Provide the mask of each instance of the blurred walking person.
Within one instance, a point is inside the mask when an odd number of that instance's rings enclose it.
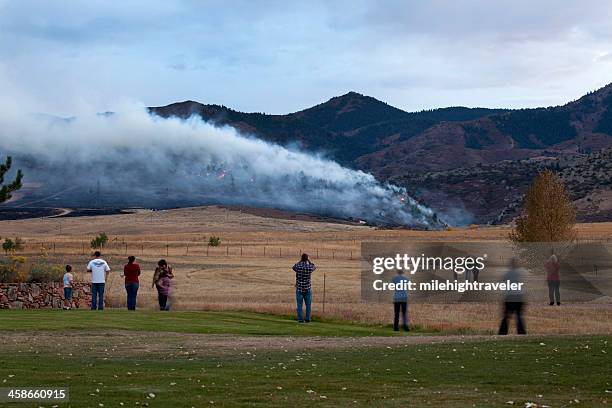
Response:
[[[295,264],[292,268],[296,275],[296,281],[295,285],[296,291],[297,319],[299,323],[309,323],[311,319],[312,289],[311,280],[311,275],[316,269],[315,264],[310,261],[307,254],[303,253],[299,262]],[[305,318],[303,315],[303,308],[304,304],[306,309]]]
[[[522,285],[518,285],[519,289],[513,290],[507,290],[504,301],[503,315],[499,330],[499,335],[508,335],[508,321],[513,317],[511,316],[516,315],[517,333],[522,335],[527,333],[522,315],[524,310],[524,299]],[[516,258],[512,258],[510,264],[510,269],[502,278],[502,282],[510,281],[510,283],[524,283],[523,275],[519,266]]]
[[[393,327],[394,331],[399,331],[399,323],[400,313],[401,311],[402,322],[402,326],[405,331],[409,331],[408,320],[408,293],[406,289],[409,281],[404,275],[404,271],[401,269],[397,269],[397,275],[393,277],[392,282],[396,286],[393,294],[394,316]]]
[[[127,310],[136,310],[137,299],[137,295],[139,287],[139,278],[141,271],[139,264],[135,262],[135,256],[128,256],[128,263],[124,267],[123,271],[124,271],[123,275],[125,279],[125,287],[127,295]]]
[[[560,264],[555,254],[552,254],[548,261],[544,264],[547,275],[546,276],[549,292],[549,304],[552,306],[556,302],[560,307]]]
[[[104,310],[104,299],[105,283],[111,269],[106,261],[102,259],[100,251],[96,251],[94,254],[94,258],[87,264],[87,271],[91,273],[92,293],[91,310]]]
[[[160,311],[169,311],[169,307],[168,300],[171,293],[172,280],[174,276],[171,266],[168,265],[166,259],[161,259],[158,263],[158,265],[154,273],[153,282],[153,286],[157,289],[158,295],[158,300]]]

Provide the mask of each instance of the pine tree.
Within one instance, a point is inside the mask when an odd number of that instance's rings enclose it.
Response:
[[[574,229],[576,216],[576,211],[569,197],[562,181],[556,174],[549,170],[545,170],[536,177],[524,199],[524,213],[516,221],[516,226],[510,235],[511,240],[515,242],[550,242],[571,241],[576,237]]]
[[[10,170],[12,163],[12,159],[9,155],[6,160],[4,164],[0,164],[0,203],[7,201],[11,198],[11,193],[18,190],[22,187],[21,183],[23,175],[21,171],[22,170],[18,170],[14,181],[8,184],[4,185],[3,183],[5,174]]]

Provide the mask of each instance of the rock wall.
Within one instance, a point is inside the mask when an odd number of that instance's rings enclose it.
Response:
[[[62,308],[64,303],[63,290],[63,285],[59,282],[51,282],[47,283],[0,283],[0,309],[28,309],[51,308]],[[72,308],[89,308],[91,303],[91,289],[89,283],[73,283]]]

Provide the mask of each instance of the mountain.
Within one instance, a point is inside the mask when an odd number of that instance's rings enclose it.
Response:
[[[412,138],[358,158],[356,166],[373,172],[380,177],[385,178],[400,174],[445,170],[461,167],[494,163],[504,160],[515,160],[543,155],[555,156],[564,153],[574,153],[594,151],[609,146],[612,142],[612,84],[563,106],[544,108],[514,110],[490,115],[470,121],[438,123]]]
[[[612,83],[562,106],[518,110],[452,107],[414,112],[406,112],[371,97],[351,92],[305,110],[284,115],[239,112],[223,106],[201,104],[192,100],[159,107],[150,107],[150,112],[163,117],[188,117],[194,114],[214,123],[233,126],[241,131],[281,145],[298,145],[307,151],[322,152],[345,165],[370,172],[379,178],[405,186],[419,199],[450,219],[460,223],[473,222],[481,223],[506,222],[516,215],[520,200],[531,180],[544,167],[560,168],[560,162],[571,163],[563,168],[569,171],[574,164],[586,172],[586,166],[579,167],[577,163],[588,163],[591,155],[610,155],[604,149],[612,146]],[[578,219],[589,220],[612,219],[610,211],[583,204]],[[603,166],[602,176],[589,185],[595,195],[609,187],[610,169]],[[590,192],[575,193],[572,189],[572,197],[578,201],[590,198]]]
[[[206,105],[192,101],[180,102],[161,107],[150,107],[150,111],[158,116],[187,118],[195,114],[206,120],[222,125],[230,125],[244,132],[281,145],[297,144],[303,148],[315,152],[324,152],[343,164],[352,166],[354,161],[364,155],[378,151],[396,142],[406,140],[434,125],[446,121],[464,121],[482,117],[492,113],[504,112],[506,110],[477,108],[453,107],[410,113],[391,106],[374,98],[354,92],[350,92],[308,109],[285,115],[270,115],[262,113],[243,113],[218,105]]]

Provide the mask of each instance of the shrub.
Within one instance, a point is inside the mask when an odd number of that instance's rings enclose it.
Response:
[[[61,281],[63,277],[64,271],[63,267],[61,265],[53,264],[33,264],[30,269],[30,273],[29,275],[28,282],[32,283],[36,283],[53,282]]]
[[[212,236],[209,238],[208,245],[208,246],[212,246],[215,247],[219,246],[221,244],[221,240],[220,237]]]
[[[22,239],[18,237],[17,237],[13,240],[9,238],[6,238],[2,245],[2,249],[8,254],[9,252],[12,253],[19,251],[23,249],[23,245],[24,243]]]
[[[92,249],[100,249],[108,242],[108,238],[107,234],[103,232],[104,233],[101,233],[93,239],[91,240],[90,245]]]
[[[9,283],[16,282],[25,282],[28,278],[28,272],[26,266],[27,258],[22,256],[11,256],[8,261],[0,261],[0,282],[5,282]]]
[[[13,282],[18,282],[18,271],[14,268],[13,268],[12,264],[5,261],[0,261],[0,282],[6,283]]]

